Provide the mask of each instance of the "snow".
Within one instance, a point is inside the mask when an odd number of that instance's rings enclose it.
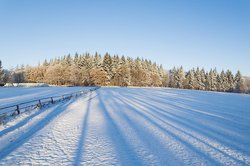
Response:
[[[42,98],[55,96],[59,96],[64,94],[68,94],[83,90],[84,89],[89,88],[91,87],[31,87],[33,88],[27,87],[28,88],[22,87],[11,87],[1,88],[0,86],[0,107],[9,106],[7,105],[12,105],[28,101],[35,100]]]
[[[250,95],[207,92],[161,88],[101,88],[80,98],[74,99],[32,112],[9,124],[0,131],[0,165],[122,165],[250,165]],[[4,94],[0,96],[4,99]]]
[[[7,83],[3,86],[6,87],[49,87],[49,85],[45,83]]]

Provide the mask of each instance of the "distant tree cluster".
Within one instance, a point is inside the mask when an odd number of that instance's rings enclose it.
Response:
[[[101,86],[134,86],[165,87],[214,91],[227,92],[250,93],[250,77],[242,77],[242,76],[239,70],[234,76],[230,70],[224,71],[223,69],[219,74],[216,69],[211,69],[209,72],[199,68],[193,69],[186,72],[184,71],[183,67],[176,68],[175,67],[167,72],[163,69],[162,65],[158,65],[146,59],[140,58],[133,59],[129,57],[114,55],[112,56],[108,53],[102,56],[96,52],[94,56],[87,53],[80,55],[77,53],[73,56],[69,55],[45,61],[37,66],[33,67],[23,65],[11,70],[3,70],[2,63],[0,60],[0,84],[9,82],[12,83],[21,83],[25,82],[30,83],[46,83],[56,85],[83,86],[90,86],[94,85]]]
[[[224,71],[223,69],[219,74],[216,69],[212,69],[208,72],[207,72],[203,69],[198,68],[194,69],[194,68],[186,72],[183,69],[183,67],[178,68],[174,67],[173,69],[169,71],[169,87],[178,88],[192,89],[201,90],[213,91],[228,92],[237,92],[246,93],[248,88],[246,84],[244,79],[239,70],[234,76],[230,70]]]
[[[2,65],[2,61],[0,59],[0,84],[1,86],[4,82],[4,71]]]
[[[82,55],[78,55],[77,52],[73,57],[69,55],[58,58],[52,59],[48,61],[46,59],[42,64],[35,67],[25,66],[18,67],[13,71],[11,73],[10,80],[17,83],[24,82],[34,83],[39,82],[44,82],[49,84],[60,85],[67,85],[78,86],[82,85],[87,86],[91,85],[106,86],[153,86],[157,87],[162,86],[166,86],[167,78],[167,72],[163,69],[162,65],[157,65],[156,63],[152,63],[150,60],[138,58],[134,59],[127,57],[115,55],[113,56],[107,53],[103,56],[97,53],[95,55],[91,55],[88,53]]]

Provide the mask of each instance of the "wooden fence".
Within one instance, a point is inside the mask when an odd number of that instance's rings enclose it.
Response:
[[[96,90],[100,88],[101,87],[93,87],[89,89],[84,89],[84,90],[68,94],[64,94],[59,96],[55,96],[43,98],[38,99],[20,103],[6,106],[4,107],[0,107],[0,124],[4,117],[11,115],[20,114],[25,111],[43,107],[47,105],[48,105],[71,99],[71,98],[81,96],[88,93]]]

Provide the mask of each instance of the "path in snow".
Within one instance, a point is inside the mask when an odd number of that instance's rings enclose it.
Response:
[[[65,102],[46,109],[41,110],[24,119],[13,126],[3,129],[0,133],[0,165],[105,165],[250,165],[250,95],[245,95],[192,91],[188,90],[137,88],[102,88],[86,96]]]

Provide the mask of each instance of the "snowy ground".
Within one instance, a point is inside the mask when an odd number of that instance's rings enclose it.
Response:
[[[186,90],[138,88],[102,88],[86,96],[61,103],[48,108],[34,111],[27,117],[17,120],[0,131],[0,165],[250,165],[250,95],[203,92]]]
[[[85,88],[85,89],[90,87],[35,87],[30,88],[12,87],[4,87],[6,88],[0,87],[0,107],[2,107],[19,103],[27,101],[34,100],[47,97],[56,96],[65,94],[72,93],[83,90]]]

